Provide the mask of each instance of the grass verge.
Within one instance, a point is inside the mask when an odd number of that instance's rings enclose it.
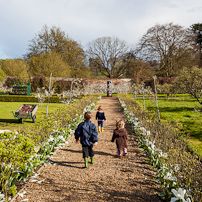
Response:
[[[170,99],[167,99],[166,95],[161,94],[159,95],[158,96],[158,103],[160,114],[161,120],[167,120],[174,123],[174,122],[178,123],[178,125],[181,130],[181,132],[186,132],[184,133],[188,134],[187,140],[189,143],[190,148],[197,153],[202,157],[202,115],[195,110],[195,108],[199,108],[201,107],[199,103],[195,99],[190,96],[186,94],[180,94],[175,97],[170,97]],[[157,111],[154,100],[150,97],[146,97],[145,101],[146,109],[149,111]],[[142,97],[138,97],[137,99],[137,103],[142,106],[143,106],[143,101]]]

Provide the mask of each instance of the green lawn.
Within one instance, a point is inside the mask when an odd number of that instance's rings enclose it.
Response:
[[[37,103],[28,103],[22,102],[24,103],[18,102],[0,102],[0,130],[6,130],[4,129],[13,130],[11,131],[19,129],[17,128],[19,127],[23,127],[27,125],[28,124],[35,124],[41,120],[46,116],[46,109],[47,103],[40,105]],[[36,123],[32,123],[32,119],[26,119],[24,124],[20,124],[17,118],[16,120],[11,112],[12,110],[15,114],[15,112],[21,105],[22,104],[38,104],[38,109],[36,113],[35,112],[36,118]],[[49,114],[54,113],[56,109],[57,109],[64,104],[58,103],[49,103],[48,108],[48,112]]]
[[[202,157],[202,114],[198,113],[195,109],[196,107],[200,107],[201,108],[200,104],[193,98],[188,95],[178,95],[175,97],[171,97],[168,101],[166,95],[158,95],[158,102],[160,113],[161,119],[165,119],[170,121],[173,122],[177,121],[182,123],[184,132],[190,135],[190,144]],[[154,103],[148,99],[146,99],[145,104],[147,109],[150,110],[155,110],[156,112],[156,107]],[[143,103],[142,98],[138,97],[137,101],[141,106]]]

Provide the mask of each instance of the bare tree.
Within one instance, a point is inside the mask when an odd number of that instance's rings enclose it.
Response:
[[[193,66],[192,60],[193,62],[194,44],[194,35],[192,30],[184,28],[178,25],[174,25],[172,22],[168,24],[160,25],[156,25],[148,30],[146,34],[142,36],[140,41],[137,46],[136,53],[139,57],[145,60],[150,61],[157,61],[158,63],[157,69],[160,76],[165,76],[169,77],[176,76],[179,71],[182,67],[186,65]]]
[[[122,59],[124,55],[128,52],[129,48],[126,43],[125,41],[121,41],[116,37],[104,37],[96,39],[88,44],[88,50],[87,52],[89,56],[90,66],[92,68],[98,68],[101,73],[109,78],[117,78],[123,76],[125,72],[126,68],[123,64]]]

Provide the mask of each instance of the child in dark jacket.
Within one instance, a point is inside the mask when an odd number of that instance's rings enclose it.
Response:
[[[111,140],[113,143],[116,138],[117,153],[120,158],[121,154],[124,156],[127,154],[127,148],[128,134],[125,128],[124,129],[125,124],[124,121],[121,120],[117,121],[116,122],[116,128],[113,133],[112,140]],[[123,151],[123,155],[122,153]]]
[[[99,105],[98,110],[96,114],[96,120],[98,120],[98,132],[101,132],[99,131],[103,132],[103,125],[104,119],[106,121],[105,115],[103,111],[103,107],[101,105],[100,107]]]
[[[96,146],[98,141],[98,139],[97,134],[98,136],[97,130],[95,124],[91,123],[92,115],[92,113],[90,112],[86,112],[84,115],[84,117],[85,121],[79,124],[76,130],[75,131],[75,136],[76,142],[78,142],[80,137],[80,142],[82,146],[83,156],[85,163],[85,168],[88,168],[88,158],[90,155],[91,159],[91,164],[95,163],[94,162],[94,155],[93,146]]]

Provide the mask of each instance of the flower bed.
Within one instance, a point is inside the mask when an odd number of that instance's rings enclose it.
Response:
[[[148,115],[148,113],[144,111],[136,104],[134,99],[129,96],[119,94],[119,98],[120,102],[123,109],[126,117],[128,121],[133,127],[134,133],[138,136],[138,140],[139,144],[142,149],[146,150],[150,157],[151,161],[154,166],[158,168],[158,182],[162,184],[163,189],[163,193],[160,195],[167,201],[200,201],[202,198],[202,189],[201,191],[202,175],[201,162],[198,161],[195,156],[188,151],[187,145],[179,134],[179,130],[168,122],[158,123],[160,122],[154,118],[157,116]]]
[[[83,121],[83,114],[87,111],[89,111],[93,109],[97,100],[97,96],[91,96],[79,100],[70,105],[66,105],[59,109],[55,112],[54,116],[50,116],[45,119],[31,128],[28,127],[17,132],[12,132],[0,133],[0,161],[1,159],[0,170],[1,173],[0,178],[0,186],[2,194],[0,192],[0,201],[2,201],[10,195],[15,195],[17,191],[16,190],[16,181],[25,180],[33,171],[36,167],[43,164],[48,161],[48,157],[52,154],[58,145],[68,144],[67,140],[71,134],[73,134],[75,129],[79,122]]]

